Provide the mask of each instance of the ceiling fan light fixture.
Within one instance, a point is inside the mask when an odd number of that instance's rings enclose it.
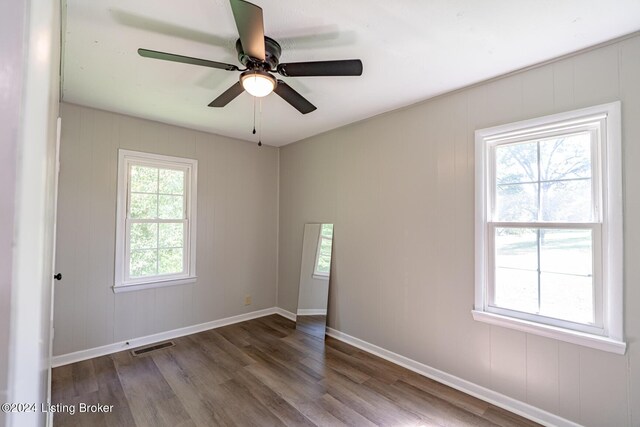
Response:
[[[243,88],[251,95],[257,97],[263,97],[268,95],[275,89],[277,82],[273,76],[267,72],[255,70],[247,71],[241,74],[240,79]]]
[[[235,44],[239,62],[246,68],[242,69],[235,65],[199,58],[140,48],[137,53],[143,57],[194,65],[241,73],[239,80],[207,105],[218,108],[224,107],[245,91],[255,97],[264,97],[273,92],[302,114],[308,114],[317,108],[284,81],[276,79],[272,73],[287,77],[340,76],[361,76],[363,71],[362,60],[356,59],[279,63],[282,48],[277,41],[264,35],[263,9],[247,0],[229,0],[239,36]]]

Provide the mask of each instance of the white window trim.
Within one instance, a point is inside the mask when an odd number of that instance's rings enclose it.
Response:
[[[114,284],[112,288],[114,293],[135,291],[154,288],[195,283],[197,278],[196,271],[196,235],[197,213],[197,160],[149,153],[119,149],[118,154],[118,172],[116,226],[115,267]],[[188,228],[185,234],[187,241],[184,248],[187,253],[185,258],[187,262],[185,273],[177,275],[157,276],[126,281],[126,239],[127,223],[126,219],[128,198],[128,166],[129,162],[144,163],[165,163],[169,166],[179,166],[189,170],[190,181],[187,187],[187,199],[190,203],[186,206],[188,221]]]
[[[476,181],[475,198],[475,302],[472,314],[475,320],[619,354],[624,354],[626,350],[623,334],[623,248],[621,126],[621,106],[620,101],[479,130],[475,132]],[[487,203],[488,183],[488,139],[494,142],[503,138],[512,138],[522,134],[531,135],[531,131],[548,132],[560,123],[564,126],[569,122],[575,122],[576,127],[599,116],[606,118],[603,133],[606,137],[601,145],[602,169],[600,173],[604,179],[605,187],[601,189],[603,206],[599,208],[602,214],[602,280],[604,284],[603,305],[603,326],[602,334],[589,333],[536,322],[487,311],[488,302],[487,293],[488,286],[489,262],[487,255],[489,238],[487,223],[488,208]]]
[[[312,278],[322,280],[329,280],[330,273],[323,273],[317,271],[319,258],[320,256],[321,245],[323,238],[327,239],[332,241],[332,238],[324,237],[322,234],[322,225],[325,225],[320,223],[320,227],[319,236],[317,242],[316,252],[313,272],[312,274]]]

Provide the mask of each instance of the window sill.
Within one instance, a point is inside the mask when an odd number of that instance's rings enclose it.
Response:
[[[329,276],[328,275],[324,275],[312,274],[312,278],[314,279],[323,280],[329,280]]]
[[[121,285],[114,285],[112,288],[114,293],[130,292],[149,289],[171,286],[181,285],[192,284],[196,282],[197,276],[192,276],[183,278],[148,282],[131,284]]]
[[[626,342],[616,340],[607,337],[594,335],[582,332],[574,331],[505,316],[476,310],[471,310],[474,320],[538,335],[592,348],[621,355],[624,355],[626,350]]]

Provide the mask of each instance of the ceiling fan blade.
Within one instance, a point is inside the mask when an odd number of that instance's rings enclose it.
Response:
[[[284,76],[294,77],[307,76],[361,76],[363,69],[362,61],[358,59],[352,59],[350,60],[322,61],[312,62],[304,62],[279,64],[277,68],[278,73]]]
[[[277,94],[300,112],[303,114],[306,114],[316,110],[316,107],[312,104],[305,98],[292,88],[288,84],[281,80],[278,80],[278,83],[274,91]]]
[[[244,90],[240,82],[238,81],[208,105],[210,107],[223,107],[225,106],[243,92]]]
[[[238,67],[234,65],[213,61],[168,53],[145,49],[140,48],[138,51],[139,55],[144,57],[188,64],[196,65],[231,71],[239,71]]]
[[[261,61],[265,61],[265,49],[263,17],[262,9],[258,6],[243,0],[230,0],[231,5],[243,50],[249,56]]]

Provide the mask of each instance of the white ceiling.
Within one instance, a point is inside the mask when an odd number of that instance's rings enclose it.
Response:
[[[280,146],[353,122],[623,35],[640,30],[640,0],[407,0],[393,1],[351,0],[297,1],[253,0],[263,8],[266,35],[279,41],[283,49],[281,62],[360,58],[364,65],[363,77],[326,77],[282,78],[319,108],[303,116],[274,93],[263,99],[263,143]],[[237,81],[239,73],[143,58],[136,53],[138,47],[238,64],[234,46],[237,33],[228,0],[67,0],[67,13],[64,31],[63,97],[65,101],[252,141],[253,98],[244,92],[223,109],[206,107],[208,103]]]

